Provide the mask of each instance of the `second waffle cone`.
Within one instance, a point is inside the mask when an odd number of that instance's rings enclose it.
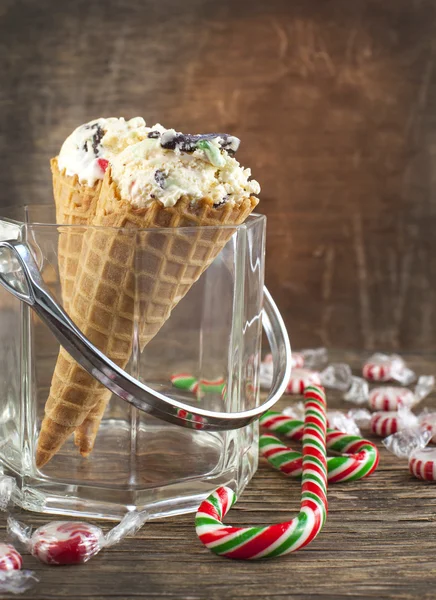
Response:
[[[238,225],[246,219],[258,202],[254,197],[247,198],[238,206],[227,203],[215,208],[210,199],[205,198],[193,205],[188,197],[180,199],[174,207],[165,207],[156,200],[143,209],[136,209],[119,197],[118,190],[107,169],[95,215],[91,224],[106,228],[90,228],[84,235],[74,291],[70,306],[70,315],[82,331],[102,351],[124,369],[131,355],[135,318],[139,320],[140,346],[144,347],[156,334],[168,318],[172,310],[221,250],[233,233],[233,228],[215,229],[219,225]],[[99,384],[80,367],[65,351],[61,349],[54,374],[37,448],[37,466],[41,467],[51,459],[74,429],[78,428],[76,438],[84,455],[91,450],[108,399],[98,395]],[[178,233],[161,231],[128,231],[149,228],[164,228],[173,229],[202,226],[197,232],[180,229]]]

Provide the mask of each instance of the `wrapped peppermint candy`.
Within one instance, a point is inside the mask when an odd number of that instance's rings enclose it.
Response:
[[[416,405],[429,395],[434,388],[435,380],[434,376],[420,376],[416,385],[414,391],[404,387],[394,386],[388,386],[373,388],[370,392],[368,384],[364,379],[357,377],[352,377],[352,382],[349,390],[344,396],[345,400],[361,405],[368,403],[371,409],[377,411],[395,411],[402,407],[410,408]]]
[[[352,376],[349,389],[343,396],[344,400],[349,401],[357,405],[361,405],[366,404],[368,400],[369,390],[369,386],[367,382],[363,379],[356,376]]]
[[[370,424],[371,431],[375,434],[381,437],[386,437],[405,430],[413,431],[419,426],[417,416],[412,413],[408,407],[402,406],[396,411],[379,411],[372,414]]]
[[[355,419],[349,410],[347,413],[339,411],[327,411],[327,417],[328,427],[350,435],[361,436],[361,433]]]
[[[11,536],[21,542],[30,553],[44,563],[51,565],[60,565],[85,563],[103,549],[115,545],[128,536],[134,535],[142,526],[148,517],[145,511],[140,512],[133,511],[125,515],[121,522],[106,534],[98,527],[85,522],[71,521],[54,521],[38,528],[32,533],[31,528],[27,527],[10,516],[8,520],[8,531]]]
[[[304,365],[304,357],[302,353],[300,352],[292,352],[291,363],[291,367],[294,368],[302,368]],[[267,364],[271,364],[273,363],[273,359],[272,354],[267,354],[264,359],[263,362]]]
[[[403,428],[391,435],[390,435],[382,441],[383,445],[392,453],[401,458],[409,458],[415,450],[420,450],[426,447],[432,436],[431,431],[421,426],[417,418],[415,425]]]
[[[320,347],[322,348],[309,349],[305,349],[298,352],[292,352],[292,360],[291,364],[292,368],[301,368],[305,367],[312,370],[319,370],[328,363],[328,354],[326,348]],[[264,359],[263,363],[273,363],[272,354],[267,354]]]
[[[380,353],[375,353],[367,360],[363,367],[363,377],[369,381],[377,381],[381,382],[396,381],[405,386],[410,385],[416,378],[415,373],[407,367],[404,360],[396,354],[388,355]]]
[[[19,552],[15,549],[13,545],[6,543],[0,543],[0,593],[8,593],[19,594],[24,592],[29,589],[38,581],[31,571],[22,571],[22,558]]]
[[[418,418],[420,423],[422,427],[430,431],[432,435],[430,442],[432,443],[436,443],[436,412],[431,412],[425,409]]]
[[[320,374],[315,371],[312,371],[308,369],[303,368],[299,369],[293,369],[289,380],[286,389],[285,393],[290,394],[296,394],[303,395],[306,387],[310,385],[321,385],[321,381]]]
[[[284,415],[296,420],[300,421],[304,421],[305,408],[303,402],[299,402],[291,406],[286,407],[282,412]]]
[[[361,432],[351,411],[345,413],[337,410],[338,411],[327,411],[327,417],[328,427],[352,435],[356,435],[360,436]],[[282,414],[298,421],[304,421],[304,402],[299,402],[296,404],[285,408],[282,412]]]
[[[436,448],[427,448],[418,449],[412,452],[411,456],[409,458],[409,472],[417,478],[432,482],[436,481]]]
[[[320,372],[305,368],[293,368],[291,374],[285,393],[302,395],[306,387],[310,385],[321,385],[330,389],[336,389],[344,391],[349,388],[353,379],[350,367],[344,363],[335,363],[330,365]],[[262,362],[260,369],[260,385],[264,388],[268,388],[272,385],[273,374],[272,363],[268,362]]]
[[[429,395],[434,388],[435,378],[432,376],[420,376],[414,391],[404,387],[385,386],[372,389],[369,395],[368,400],[370,408],[374,410],[394,411],[402,407],[410,408],[416,405]]]

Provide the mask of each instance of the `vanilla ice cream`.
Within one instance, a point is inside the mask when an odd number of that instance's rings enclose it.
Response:
[[[166,207],[174,206],[181,197],[189,197],[193,203],[203,198],[210,198],[215,206],[226,202],[238,204],[245,198],[259,193],[260,187],[256,180],[250,180],[251,171],[240,166],[233,156],[239,146],[238,138],[221,133],[198,135],[181,134],[172,129],[166,130],[159,124],[150,129],[145,139],[128,146],[121,152],[111,157],[112,178],[118,187],[121,198],[139,208],[157,199]]]
[[[123,150],[128,146],[137,143],[146,137],[150,130],[140,116],[127,121],[123,118],[100,118],[80,126],[65,140],[58,157],[58,164],[60,172],[65,169],[67,176],[78,176],[79,182],[92,187],[98,179],[103,179],[104,173],[112,157]]]

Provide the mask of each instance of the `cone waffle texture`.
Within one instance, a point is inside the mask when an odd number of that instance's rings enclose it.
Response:
[[[208,197],[194,204],[187,198],[181,198],[174,207],[164,207],[156,200],[144,208],[136,209],[119,197],[118,190],[108,169],[104,179],[92,223],[83,236],[74,289],[70,302],[70,315],[86,336],[102,351],[124,369],[131,355],[134,336],[137,332],[141,349],[153,338],[170,315],[172,310],[218,254],[234,232],[233,228],[215,229],[214,227],[225,225],[238,225],[246,219],[258,202],[254,197],[245,199],[238,207],[226,203],[216,208]],[[37,465],[42,466],[57,452],[72,431],[76,429],[76,442],[85,456],[91,451],[101,418],[108,400],[107,391],[80,367],[65,351],[61,349],[54,373],[38,444]],[[169,232],[154,228],[177,229]],[[146,227],[152,231],[140,231]]]
[[[102,183],[98,181],[94,186],[89,187],[80,183],[77,176],[72,177],[65,174],[65,170],[60,173],[56,157],[51,162],[54,195],[56,208],[56,222],[61,225],[74,225],[81,226],[88,225],[92,220],[95,214]],[[82,246],[83,230],[67,227],[59,230],[58,253],[59,274],[60,278],[64,308],[68,313],[70,300],[74,289],[76,274]]]
[[[56,210],[56,222],[61,225],[76,225],[82,227],[67,227],[59,229],[58,252],[58,264],[64,309],[69,313],[70,309],[70,303],[76,283],[76,276],[82,249],[84,231],[83,226],[89,225],[95,216],[97,204],[103,182],[99,180],[91,187],[79,183],[77,175],[73,177],[66,175],[65,171],[59,171],[57,157],[50,160],[53,182],[53,188]],[[75,443],[85,451],[89,439],[93,439],[95,436],[92,429],[94,421],[84,424],[81,431],[77,430],[75,434]],[[99,396],[99,404],[108,402],[111,396],[110,391],[102,387],[97,392]],[[85,428],[89,428],[89,435],[84,435]]]

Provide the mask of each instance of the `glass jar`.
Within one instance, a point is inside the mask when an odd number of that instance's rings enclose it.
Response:
[[[23,508],[37,512],[116,520],[132,509],[147,509],[151,518],[194,511],[205,497],[218,486],[229,485],[239,494],[256,471],[258,458],[258,427],[256,422],[237,430],[211,431],[184,428],[158,419],[134,407],[118,396],[112,396],[101,422],[93,451],[86,459],[80,455],[71,436],[56,455],[43,468],[36,468],[35,455],[40,427],[59,350],[59,342],[31,308],[0,287],[0,370],[2,397],[0,423],[0,461],[5,473],[16,477],[20,492],[17,499]],[[259,405],[259,379],[264,271],[265,217],[253,214],[242,226],[228,227],[133,230],[98,229],[104,234],[121,236],[134,250],[132,269],[134,281],[131,357],[125,369],[130,375],[172,398],[196,408],[227,412],[240,412]],[[159,331],[142,350],[141,319],[144,308],[140,276],[155,259],[152,248],[175,248],[174,236],[179,236],[177,244],[186,244],[186,251],[197,245],[206,228],[208,239],[229,239],[224,247],[197,281],[188,290]],[[59,258],[63,235],[81,241],[91,233],[92,227],[54,225],[54,209],[48,206],[32,206],[12,211],[4,210],[0,225],[0,239],[21,239],[30,246],[45,283],[54,297],[62,304]],[[209,389],[201,385],[195,390],[181,390],[172,385],[171,376],[187,372],[198,380],[220,380],[220,384]],[[166,265],[168,271],[177,269],[177,261],[169,260]],[[159,297],[165,299],[167,291],[163,277]]]

